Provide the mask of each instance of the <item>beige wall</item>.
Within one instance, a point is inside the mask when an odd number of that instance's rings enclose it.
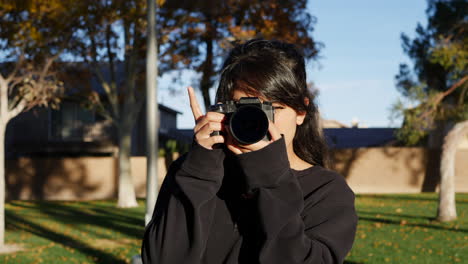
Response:
[[[421,148],[402,148],[391,147],[387,148],[365,148],[341,150],[333,153],[335,164],[334,169],[346,177],[347,181],[353,190],[358,193],[407,193],[430,192],[438,191],[438,185],[440,177],[439,169],[440,161],[440,150],[433,149],[429,150]],[[468,192],[468,150],[460,149],[456,155],[456,192]]]
[[[22,158],[6,161],[6,173],[7,199],[21,199],[25,200],[32,199],[61,200],[86,200],[107,199],[117,197],[117,159],[112,157],[83,157],[75,158],[72,157],[68,158]],[[138,197],[145,197],[146,193],[146,157],[131,157],[131,163],[132,171],[136,192]],[[158,168],[159,184],[163,181],[166,171],[166,160],[169,165],[171,159],[159,158]],[[173,159],[177,158],[176,154]]]
[[[78,199],[83,200],[116,198],[116,174],[117,168],[116,159],[112,157],[81,157],[79,158],[21,158],[13,160],[7,160],[7,199],[36,199],[65,200]],[[438,171],[440,152],[436,150],[427,150],[420,148],[363,148],[361,149],[350,149],[335,151],[332,156],[335,162],[334,168],[344,176],[354,191],[358,193],[417,193],[423,191],[433,192],[437,190],[439,175]],[[462,149],[457,152],[456,163],[456,186],[458,192],[468,192],[468,150]],[[146,174],[146,157],[132,157],[131,162],[137,196],[143,198],[146,194],[145,180]],[[161,183],[166,171],[166,164],[170,163],[171,159],[159,158],[159,183]]]

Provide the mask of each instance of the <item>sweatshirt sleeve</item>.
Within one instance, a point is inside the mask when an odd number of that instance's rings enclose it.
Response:
[[[141,252],[142,259],[144,264],[155,263],[195,263],[199,263],[206,245],[215,210],[215,196],[219,189],[223,178],[224,171],[223,167],[224,153],[222,149],[209,150],[195,143],[192,148],[186,156],[173,162],[170,167],[160,191],[151,221],[145,229]]]
[[[284,139],[280,139],[260,150],[239,155],[238,159],[246,178],[248,194],[247,202],[256,210],[256,223],[251,223],[259,229],[253,237],[257,241],[252,244],[260,244],[258,258],[260,263],[276,264],[285,263],[342,263],[345,257],[350,250],[353,242],[357,223],[357,218],[354,207],[354,195],[342,177],[325,177],[330,180],[322,182],[315,188],[304,193],[298,182],[298,178],[293,174],[288,161]],[[323,170],[328,174],[334,172]]]

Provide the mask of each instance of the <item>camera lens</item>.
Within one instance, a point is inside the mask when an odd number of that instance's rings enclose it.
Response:
[[[232,115],[230,121],[230,128],[232,136],[242,145],[246,145],[255,143],[263,139],[267,135],[268,131],[269,123],[268,118],[264,111],[260,107],[249,105],[238,107],[238,109]]]

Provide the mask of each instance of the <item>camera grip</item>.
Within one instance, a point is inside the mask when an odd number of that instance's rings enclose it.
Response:
[[[221,131],[213,131],[210,135],[210,137],[215,136],[222,135]]]
[[[210,137],[221,135],[223,135],[225,134],[221,132],[223,131],[213,131],[210,135]],[[223,147],[223,144],[221,143],[217,143],[213,145],[213,149],[219,149]]]

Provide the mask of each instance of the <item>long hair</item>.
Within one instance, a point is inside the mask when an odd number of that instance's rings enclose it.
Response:
[[[220,80],[216,95],[216,102],[224,102],[232,99],[234,90],[239,90],[251,95],[265,98],[270,101],[280,103],[288,106],[299,112],[307,112],[303,124],[297,127],[293,142],[293,149],[297,156],[311,164],[328,167],[328,149],[320,126],[318,109],[314,101],[314,97],[307,87],[304,57],[294,45],[274,40],[254,39],[243,44],[237,45],[231,50],[222,67]]]

